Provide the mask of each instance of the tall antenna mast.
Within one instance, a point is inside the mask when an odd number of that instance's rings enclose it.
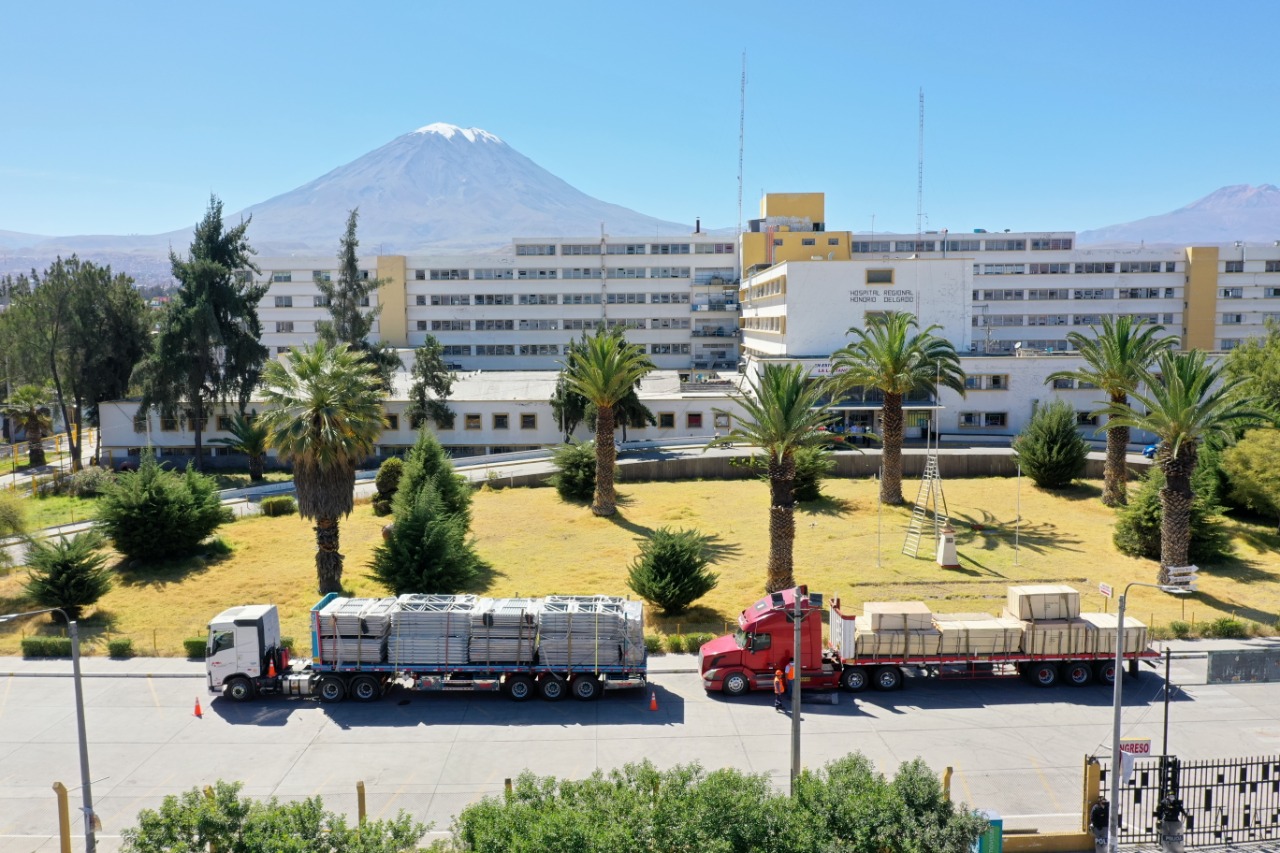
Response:
[[[921,237],[922,231],[923,209],[923,179],[924,145],[925,101],[922,87],[919,91],[918,159],[917,192],[917,237]]]
[[[738,183],[738,212],[737,232],[740,236],[742,232],[743,177],[745,126],[745,92],[747,80],[746,73],[746,54],[745,49],[742,54],[742,66],[740,88],[740,109]]]

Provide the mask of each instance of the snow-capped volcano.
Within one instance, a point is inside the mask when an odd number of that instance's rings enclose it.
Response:
[[[1081,232],[1078,236],[1080,243],[1134,243],[1191,245],[1228,243],[1233,241],[1256,242],[1280,240],[1280,189],[1270,184],[1263,184],[1256,187],[1243,184],[1223,187],[1175,211],[1122,224]]]

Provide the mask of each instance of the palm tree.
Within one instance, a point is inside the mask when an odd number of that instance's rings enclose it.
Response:
[[[750,394],[732,396],[745,416],[739,415],[730,432],[719,439],[761,447],[767,458],[767,474],[770,486],[770,547],[767,570],[766,592],[794,587],[793,554],[795,531],[793,487],[796,469],[795,454],[799,449],[823,444],[831,440],[830,434],[821,429],[829,419],[830,400],[823,402],[828,392],[827,383],[820,380],[810,381],[802,365],[765,363],[759,377],[748,380]],[[718,415],[731,415],[728,411],[716,409]]]
[[[264,462],[267,451],[267,429],[260,423],[255,410],[247,416],[241,412],[233,414],[228,430],[232,434],[232,438],[211,439],[209,443],[225,446],[234,452],[246,455],[248,459],[248,465],[251,482],[260,484],[264,479]]]
[[[1160,443],[1155,457],[1167,480],[1161,491],[1161,557],[1157,583],[1168,583],[1168,568],[1188,565],[1189,558],[1191,505],[1194,497],[1191,478],[1197,463],[1199,443],[1214,436],[1229,441],[1237,428],[1269,422],[1269,414],[1245,395],[1240,380],[1222,380],[1222,366],[1208,363],[1203,352],[1196,350],[1180,353],[1165,350],[1159,354],[1154,374],[1148,373],[1145,380],[1146,392],[1132,391],[1130,395],[1136,403],[1113,403],[1104,410],[1118,426],[1145,430],[1158,436]]]
[[[853,342],[833,353],[832,371],[838,392],[842,394],[855,387],[872,388],[883,392],[882,423],[883,471],[880,488],[881,502],[888,504],[902,504],[902,466],[901,457],[904,423],[902,404],[908,394],[919,391],[934,393],[939,384],[965,395],[965,376],[955,349],[950,342],[932,333],[942,327],[934,324],[919,332],[916,316],[903,311],[867,316],[865,330],[854,327],[847,331],[856,338]]]
[[[1159,324],[1144,327],[1144,320],[1125,316],[1103,316],[1101,330],[1092,327],[1093,338],[1077,332],[1070,332],[1066,338],[1084,360],[1084,366],[1074,370],[1058,371],[1046,377],[1046,384],[1056,380],[1070,380],[1094,385],[1107,395],[1111,406],[1127,404],[1127,396],[1141,383],[1144,374],[1161,352],[1175,345],[1178,339],[1170,335],[1161,335],[1165,328]],[[1103,503],[1109,507],[1127,504],[1127,448],[1130,437],[1129,429],[1109,419],[1105,427],[1107,435],[1107,452],[1104,470]]]
[[[42,442],[45,435],[50,433],[52,428],[51,410],[48,404],[50,395],[49,389],[29,383],[15,389],[2,410],[4,415],[19,429],[23,430],[28,441],[29,465],[33,467],[46,465],[46,457]]]
[[[371,455],[383,426],[381,377],[373,363],[344,343],[331,348],[323,343],[291,350],[283,361],[268,362],[263,375],[265,412],[259,420],[267,435],[267,446],[275,449],[280,460],[291,461],[300,516],[315,520],[317,573],[321,594],[341,591],[343,557],[339,551],[339,517],[349,515],[353,507],[353,491],[356,466]]]
[[[627,342],[620,330],[598,329],[593,335],[583,335],[582,340],[573,344],[563,364],[565,376],[569,388],[586,398],[597,410],[595,430],[596,484],[592,513],[598,516],[611,516],[617,511],[614,484],[616,412],[614,408],[654,366],[641,347]]]

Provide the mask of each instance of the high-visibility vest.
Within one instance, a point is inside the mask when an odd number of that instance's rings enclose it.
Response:
[[[786,679],[790,681],[794,680],[795,674],[795,669],[794,662],[790,662],[785,666],[785,671]]]
[[[779,673],[775,673],[774,682],[774,688],[775,694],[780,694],[784,693],[784,683],[782,675]]]

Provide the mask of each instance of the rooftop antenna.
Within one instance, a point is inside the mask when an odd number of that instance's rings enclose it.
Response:
[[[919,91],[918,157],[917,194],[917,236],[920,237],[922,233],[923,207],[923,180],[924,146],[925,100],[922,86]]]
[[[738,236],[742,234],[743,175],[745,128],[745,93],[747,80],[746,71],[746,54],[745,49],[742,54],[742,66],[740,88],[740,112],[738,174],[738,213],[737,230]]]

